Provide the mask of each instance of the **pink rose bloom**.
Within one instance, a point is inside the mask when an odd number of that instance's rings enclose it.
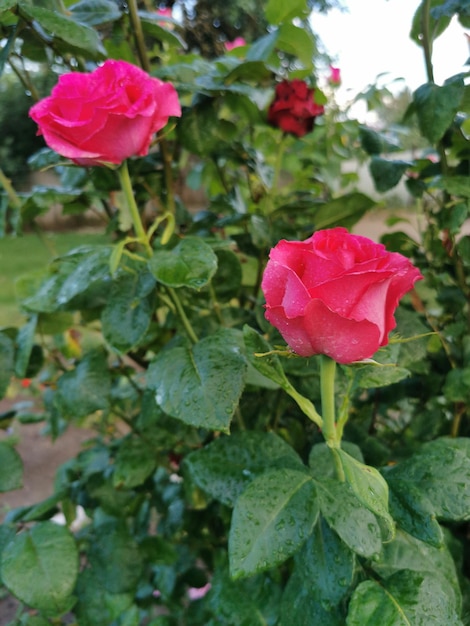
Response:
[[[171,18],[172,16],[172,8],[170,7],[166,8],[158,8],[156,11],[157,14],[161,16]]]
[[[170,7],[166,8],[158,8],[156,11],[157,14],[165,18],[172,18],[172,9],[173,8]],[[165,28],[173,29],[173,23],[164,21],[160,21],[159,20],[158,25]]]
[[[324,113],[324,106],[317,104],[314,100],[314,89],[308,87],[304,80],[295,79],[291,81],[285,80],[276,86],[275,93],[275,97],[268,110],[268,123],[279,128],[286,133],[289,133],[301,137],[313,130],[315,118]]]
[[[40,101],[30,109],[30,116],[39,126],[38,134],[43,135],[47,145],[61,155],[70,159],[79,165],[86,166],[121,163],[131,156],[143,156],[147,154],[154,134],[166,125],[170,116],[181,116],[181,109],[176,91],[173,85],[152,77],[138,67],[123,61],[107,60],[103,65],[90,73],[73,72],[60,76],[58,83],[52,90],[51,95]]]
[[[388,252],[382,244],[378,244],[364,237],[350,234],[344,227],[318,231],[304,241],[281,241],[270,251],[270,258],[264,273],[261,286],[266,299],[266,319],[277,328],[291,349],[301,356],[327,355],[336,361],[345,364],[369,358],[382,346],[388,344],[388,334],[396,325],[394,314],[400,299],[422,276],[419,270],[405,257],[398,253]]]
[[[246,45],[246,40],[242,37],[236,37],[233,41],[229,41],[225,42],[225,47],[227,51],[230,51],[236,48],[241,47]]]
[[[330,76],[329,81],[331,85],[335,85],[336,86],[341,84],[341,75],[340,68],[334,67],[330,65]]]

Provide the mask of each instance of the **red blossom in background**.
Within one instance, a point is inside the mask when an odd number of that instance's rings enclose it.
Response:
[[[301,137],[313,130],[316,117],[324,113],[324,109],[323,105],[317,104],[314,99],[315,90],[308,87],[304,80],[295,79],[291,81],[285,80],[276,86],[275,97],[268,110],[268,122],[272,125],[279,128],[286,133],[289,133]]]
[[[39,126],[38,134],[43,135],[47,145],[61,155],[83,166],[103,165],[107,163],[120,164],[130,156],[145,156],[148,152],[154,134],[166,125],[170,116],[181,116],[181,109],[176,91],[173,85],[152,77],[141,69],[124,61],[109,60],[91,73],[73,72],[60,76],[58,84],[52,89],[51,95],[35,104],[30,110],[30,116]]]
[[[345,228],[336,228],[318,231],[304,241],[280,241],[271,251],[261,284],[266,300],[265,318],[277,328],[291,349],[301,356],[324,354],[343,364],[370,358],[380,347],[387,344],[389,332],[396,326],[394,314],[400,300],[422,276],[420,271],[405,257],[398,253],[388,252],[382,244],[378,244],[365,237],[350,234]]]

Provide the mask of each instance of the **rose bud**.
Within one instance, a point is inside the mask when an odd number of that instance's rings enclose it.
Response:
[[[275,97],[268,110],[268,121],[271,125],[279,128],[286,133],[289,133],[301,137],[313,130],[315,118],[324,113],[324,107],[314,101],[314,96],[315,90],[308,87],[304,81],[297,79],[291,81],[285,80],[276,86],[275,93]]]
[[[388,344],[388,334],[396,325],[394,314],[401,297],[412,288],[416,281],[423,278],[420,271],[405,257],[398,253],[388,252],[382,244],[378,244],[365,237],[351,234],[343,227],[318,231],[304,241],[280,241],[271,251],[261,284],[266,300],[265,318],[277,328],[291,349],[298,354],[306,357],[319,354],[327,355],[339,363],[345,364],[369,358],[382,346]]]
[[[147,155],[154,134],[166,125],[170,116],[181,116],[181,109],[176,91],[173,85],[152,77],[138,67],[123,61],[109,60],[91,73],[72,72],[62,75],[49,96],[35,104],[30,110],[30,116],[39,126],[38,134],[43,135],[47,145],[61,155],[70,159],[79,165],[88,166],[110,164],[119,164],[129,157]]]

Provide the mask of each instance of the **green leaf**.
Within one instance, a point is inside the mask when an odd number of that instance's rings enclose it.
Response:
[[[11,378],[14,373],[14,345],[11,339],[5,333],[0,333],[0,398],[3,398],[10,383]]]
[[[30,607],[52,614],[59,614],[69,607],[78,572],[78,551],[73,536],[66,528],[50,522],[40,522],[30,529],[22,530],[3,550],[1,566],[3,582],[10,592]]]
[[[359,584],[351,598],[346,626],[377,626],[377,618],[382,626],[413,626],[433,624],[440,624],[448,626],[461,626],[462,622],[458,618],[453,598],[447,596],[440,583],[440,578],[404,570],[383,581],[366,581]]]
[[[440,176],[433,181],[433,187],[443,189],[452,195],[459,196],[466,198],[470,198],[470,182],[468,176],[451,175],[453,176]]]
[[[384,522],[389,534],[388,540],[394,535],[394,523],[388,511],[388,500],[389,496],[387,483],[383,477],[376,468],[364,464],[358,461],[341,449],[334,449],[333,453],[337,454],[345,475],[346,481],[351,485],[352,489],[361,503]]]
[[[278,612],[281,589],[279,584],[265,576],[260,575],[234,581],[225,568],[216,568],[211,583],[211,589],[207,597],[207,605],[220,624],[238,626],[263,626],[276,623]],[[210,621],[208,625],[215,626],[216,622]]]
[[[344,626],[345,622],[345,617],[340,609],[336,607],[330,607],[328,601],[322,601],[317,599],[312,587],[307,579],[301,574],[295,572],[290,578],[283,593],[281,609],[281,619],[280,626],[320,626]]]
[[[421,133],[434,145],[442,138],[445,132],[451,125],[455,115],[459,109],[459,106],[464,94],[464,84],[462,79],[457,79],[440,86],[433,83],[427,83],[419,87],[414,93],[414,98],[415,108]]]
[[[290,24],[283,24],[279,29],[279,35],[277,41],[277,47],[282,50],[298,58],[305,67],[311,67],[315,50],[315,42],[313,38],[305,28],[288,23]]]
[[[257,60],[258,61],[249,61],[241,62],[224,77],[224,84],[228,85],[236,81],[245,80],[260,83],[264,81],[272,76],[272,69],[268,67],[265,62]],[[234,97],[243,98],[243,96],[236,94],[230,94],[232,98],[232,103]]]
[[[241,285],[242,275],[242,269],[240,261],[238,257],[233,251],[222,249],[215,252],[217,259],[217,270],[212,279],[212,285],[216,294],[217,298],[220,302],[227,302],[232,298],[237,296]]]
[[[56,405],[65,417],[80,418],[86,417],[98,410],[104,410],[108,408],[111,383],[105,355],[101,350],[97,349],[86,354],[76,367],[62,375],[58,380],[57,387]]]
[[[328,478],[322,477],[322,479],[315,482],[317,490],[320,511],[330,526],[351,550],[357,554],[368,558],[377,556],[382,548],[382,537],[381,530],[376,517],[369,509],[364,506],[348,483]]]
[[[4,12],[9,10],[16,6],[18,2],[18,0],[0,0],[0,11]]]
[[[256,40],[251,46],[247,53],[246,57],[247,61],[261,61],[265,62],[268,61],[275,49],[279,33],[279,29],[274,29],[268,34]]]
[[[149,35],[159,41],[165,42],[180,49],[186,49],[187,45],[183,38],[180,37],[176,32],[172,32],[167,28],[160,26],[159,22],[163,21],[161,17],[156,13],[150,13],[143,11],[139,11],[138,13],[140,17],[143,31],[145,35]]]
[[[135,272],[123,273],[114,280],[105,306],[101,315],[101,319],[104,337],[112,347],[123,353],[138,345],[145,335],[149,327],[154,310],[153,297],[148,297],[156,285],[151,273],[147,272]]]
[[[318,516],[318,506],[315,487],[312,479],[306,472],[290,469],[273,469],[261,474],[248,485],[236,502],[233,513],[229,538],[230,574],[235,578],[249,576],[280,564],[297,551],[310,535]]]
[[[366,212],[376,204],[370,197],[358,192],[353,192],[334,199],[321,205],[314,211],[314,218],[315,228],[320,229],[334,227],[340,225],[349,228],[362,218]]]
[[[446,398],[452,402],[466,402],[470,393],[470,367],[463,368],[454,368],[449,371],[446,377],[443,389]]]
[[[423,46],[423,11],[426,6],[430,8],[442,5],[442,0],[431,0],[429,4],[420,3],[413,17],[412,26],[410,33],[410,37],[419,47]],[[433,17],[434,11],[430,10],[429,13],[429,32],[432,40],[433,40],[440,36],[447,28],[450,22],[450,17],[442,15],[439,15],[437,19]]]
[[[385,192],[396,186],[400,181],[404,172],[412,166],[411,162],[400,160],[395,160],[393,161],[376,156],[373,156],[370,163],[370,170],[376,190],[380,192]]]
[[[407,570],[423,574],[429,574],[440,578],[441,586],[447,597],[452,598],[456,607],[460,610],[461,600],[461,594],[455,562],[449,550],[445,544],[440,547],[433,547],[421,541],[402,531],[398,531],[393,541],[384,544],[382,552],[379,557],[371,561],[371,566],[382,578],[386,578],[400,571]]]
[[[217,270],[217,258],[211,247],[202,240],[190,237],[181,240],[173,250],[157,250],[149,262],[149,268],[157,281],[167,286],[175,288],[182,287],[188,287],[194,289],[199,289],[206,285]]]
[[[388,386],[398,382],[410,376],[410,373],[408,369],[402,367],[373,365],[360,366],[355,373],[355,384],[361,389],[367,389]]]
[[[285,389],[291,386],[285,374],[278,356],[275,354],[268,354],[273,351],[271,346],[259,333],[246,324],[243,329],[243,333],[247,356],[247,358],[253,367],[263,375]]]
[[[138,545],[130,533],[125,523],[110,521],[102,524],[95,528],[88,555],[92,570],[96,576],[102,583],[106,590],[114,594],[121,594],[135,590],[142,572],[143,562]]]
[[[369,155],[377,155],[385,152],[389,152],[399,150],[400,146],[393,142],[384,134],[362,125],[359,125],[359,138],[363,149]]]
[[[426,510],[431,512],[439,519],[445,521],[455,521],[468,520],[470,516],[470,442],[465,438],[457,438],[453,439],[441,438],[423,445],[418,452],[405,461],[383,472],[387,480],[397,497],[402,497],[402,493],[408,489],[412,495],[417,489],[418,497],[418,509],[423,511],[423,502]],[[407,527],[408,532],[412,531]]]
[[[5,492],[21,488],[23,483],[23,464],[19,455],[12,446],[4,442],[0,441],[0,492]]]
[[[268,468],[277,467],[303,467],[303,463],[293,448],[282,439],[273,433],[266,433],[245,431],[226,437],[220,437],[205,447],[190,454],[184,459],[184,467],[194,482],[207,493],[224,504],[233,507],[237,499],[246,487],[248,483]]]
[[[18,4],[20,16],[29,21],[35,20],[40,27],[49,32],[54,39],[59,42],[64,42],[74,50],[82,52],[88,57],[97,60],[102,59],[106,57],[106,52],[102,45],[99,35],[95,30],[77,22],[70,18],[55,11],[49,10],[45,8],[30,5],[29,2],[22,1]]]
[[[143,484],[154,470],[156,466],[156,455],[154,450],[140,438],[136,437],[131,437],[124,440],[119,447],[115,460],[113,478],[113,484],[117,489],[122,488],[129,489]]]
[[[268,0],[265,10],[265,15],[267,20],[270,24],[275,25],[282,23],[297,17],[304,18],[308,15],[309,11],[307,0],[293,0],[287,4],[284,0]]]
[[[19,329],[16,340],[17,345],[17,349],[15,363],[15,375],[20,378],[24,378],[28,369],[28,365],[30,361],[31,355],[33,348],[37,322],[37,315],[31,315],[29,320]]]
[[[56,296],[57,302],[62,305],[68,303],[75,297],[83,294],[92,287],[104,281],[110,281],[109,259],[112,252],[112,246],[84,246],[74,250],[60,258],[59,262],[67,265],[70,263],[71,270],[62,284]]]
[[[218,125],[219,121],[212,100],[208,102],[183,110],[183,114],[178,124],[176,131],[178,134],[178,138],[184,148],[193,153],[199,156],[206,156],[212,152],[220,143],[220,138],[218,132]],[[220,88],[224,87],[221,83]]]
[[[132,593],[112,593],[106,589],[104,585],[106,581],[99,576],[99,572],[85,568],[79,575],[76,590],[78,600],[76,610],[78,622],[81,626],[101,626],[114,623],[132,603],[133,597]]]
[[[311,536],[303,547],[295,556],[295,572],[301,575],[309,589],[311,594],[316,600],[321,601],[324,608],[332,608],[336,606],[345,598],[353,582],[355,573],[355,555],[343,542],[327,523],[324,518],[320,517],[319,521],[315,526]]]
[[[432,503],[422,494],[419,488],[407,479],[403,480],[395,478],[388,481],[390,489],[390,509],[392,516],[400,527],[411,535],[438,548],[443,542],[443,534],[442,529],[436,519]]]
[[[69,7],[71,14],[75,21],[91,27],[105,23],[117,20],[121,17],[122,13],[116,3],[112,0],[82,0]]]
[[[157,403],[167,414],[193,426],[228,432],[231,419],[244,386],[246,367],[246,361],[240,350],[238,336],[229,330],[220,329],[216,334],[207,337],[190,347],[177,346],[168,348],[160,352],[151,364],[147,373],[148,386],[154,390]]]

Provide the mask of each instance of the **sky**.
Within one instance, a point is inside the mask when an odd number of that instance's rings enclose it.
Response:
[[[343,4],[347,6],[348,12],[330,11],[327,16],[314,13],[311,19],[313,29],[319,36],[336,65],[341,69],[342,85],[337,95],[338,102],[346,102],[370,84],[374,83],[379,74],[388,72],[387,76],[381,78],[380,82],[399,92],[405,84],[413,91],[427,80],[422,49],[409,38],[409,34],[415,9],[420,5],[419,0],[344,0]],[[450,26],[434,43],[433,60],[436,83],[440,84],[449,77],[465,70],[465,64],[470,54],[469,44],[464,33],[470,31],[463,28],[455,18]],[[391,84],[392,79],[402,78],[405,80]]]

